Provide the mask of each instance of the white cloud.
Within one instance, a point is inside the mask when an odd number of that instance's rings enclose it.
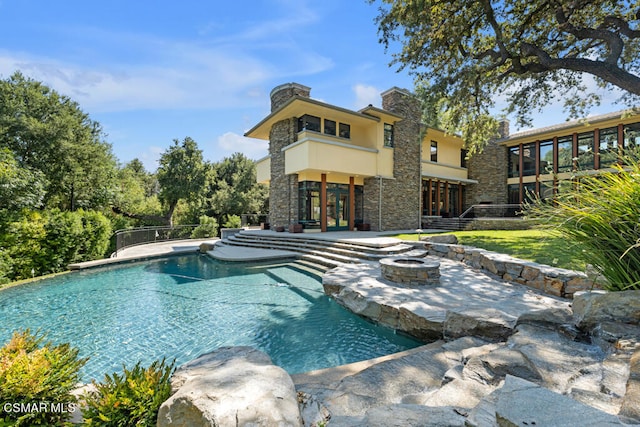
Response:
[[[138,158],[143,164],[146,170],[151,172],[155,172],[159,165],[159,160],[161,156],[165,149],[157,146],[149,146]]]
[[[296,37],[280,37],[283,31],[302,31],[303,27],[295,26],[295,15],[289,15],[254,26],[239,27],[238,38],[173,40],[126,32],[112,32],[91,28],[78,28],[76,50],[89,53],[72,55],[57,58],[0,49],[0,75],[6,77],[20,69],[25,75],[40,81],[78,102],[86,110],[94,112],[128,111],[138,109],[166,109],[205,108],[214,109],[257,106],[263,101],[247,94],[255,93],[255,88],[301,76],[317,74],[333,67],[332,59],[312,50],[306,50],[299,46]],[[317,18],[310,12],[301,14],[304,22],[312,22]],[[112,54],[100,55],[103,50]]]
[[[241,135],[231,132],[227,132],[218,137],[217,144],[218,147],[229,154],[232,154],[236,152],[240,152],[244,154],[249,158],[256,160],[266,156],[268,152],[268,141],[245,137]]]
[[[380,105],[381,100],[380,93],[383,92],[373,86],[361,84],[357,84],[352,88],[356,96],[355,107],[356,109],[360,109],[365,107],[370,104],[375,105]]]

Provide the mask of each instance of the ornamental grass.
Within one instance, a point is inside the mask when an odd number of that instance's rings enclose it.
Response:
[[[626,158],[623,165],[615,166],[612,170],[593,175],[574,177],[571,185],[564,185],[552,201],[535,200],[525,205],[525,212],[528,217],[538,220],[543,227],[558,231],[569,243],[578,245],[582,249],[575,254],[591,265],[608,281],[603,285],[608,291],[640,290],[640,165],[637,159]]]

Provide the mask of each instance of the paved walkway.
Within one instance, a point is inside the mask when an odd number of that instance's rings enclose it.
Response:
[[[73,264],[68,265],[70,270],[77,270],[118,263],[134,261],[185,253],[192,253],[198,251],[201,243],[209,243],[213,244],[217,239],[191,239],[189,240],[183,240],[153,243],[133,246],[125,248],[118,252],[117,256],[109,258]]]

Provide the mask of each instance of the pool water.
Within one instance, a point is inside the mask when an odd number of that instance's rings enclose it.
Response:
[[[320,278],[293,262],[269,264],[223,263],[198,254],[72,273],[0,291],[0,343],[8,342],[14,330],[29,328],[47,333],[47,338],[55,343],[69,342],[80,350],[80,356],[90,358],[82,371],[83,381],[102,380],[106,373],[121,372],[123,363],[129,368],[140,360],[145,367],[163,356],[179,365],[222,346],[253,346],[267,353],[275,363],[291,373],[298,373],[372,358],[416,347],[421,343],[386,328],[377,326],[351,313],[324,295]]]

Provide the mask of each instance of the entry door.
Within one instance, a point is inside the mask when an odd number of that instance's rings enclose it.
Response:
[[[349,222],[349,192],[339,189],[329,189],[327,192],[327,231],[347,230]]]

